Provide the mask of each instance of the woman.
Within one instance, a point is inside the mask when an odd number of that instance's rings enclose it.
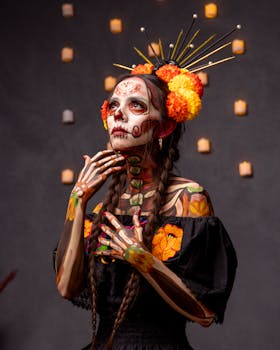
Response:
[[[85,164],[71,193],[63,232],[57,250],[56,258],[57,286],[62,296],[92,310],[93,340],[88,349],[191,349],[185,335],[186,318],[207,327],[214,321],[222,323],[225,308],[233,283],[236,265],[235,251],[223,226],[214,214],[208,194],[199,184],[172,174],[173,164],[179,157],[178,144],[184,120],[193,118],[200,110],[201,83],[196,76],[171,64],[165,64],[156,70],[148,65],[140,65],[133,70],[132,74],[121,79],[110,98],[102,107],[102,119],[108,132],[112,149],[97,153],[94,157],[84,156]],[[108,177],[112,177],[106,197],[92,215],[85,216],[87,201],[99,190]],[[96,312],[101,317],[96,337]],[[181,84],[186,78],[190,85]],[[85,223],[85,242],[83,231]]]

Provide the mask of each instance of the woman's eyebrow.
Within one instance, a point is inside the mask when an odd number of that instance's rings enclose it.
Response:
[[[109,98],[109,103],[117,101],[118,103],[119,99],[119,98],[115,96],[113,96]]]
[[[131,100],[139,100],[146,103],[149,102],[149,99],[146,97],[139,95],[130,95],[129,98]]]

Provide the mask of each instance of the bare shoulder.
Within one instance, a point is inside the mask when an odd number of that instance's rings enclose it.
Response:
[[[213,215],[213,209],[210,198],[207,192],[202,185],[195,181],[174,175],[171,177],[166,196],[166,201],[161,211],[162,215],[170,216],[189,217],[196,217]]]

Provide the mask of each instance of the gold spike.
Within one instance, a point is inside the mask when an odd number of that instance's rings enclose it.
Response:
[[[197,52],[199,51],[209,42],[217,35],[215,34],[211,36],[206,40],[199,46],[194,50],[185,58],[178,64],[182,65]]]
[[[130,67],[115,63],[113,63],[114,66],[124,69],[132,71],[133,69],[134,68],[130,68]]]
[[[230,43],[227,43],[214,50],[200,58],[188,65],[183,68],[185,68],[190,69],[188,68],[196,64],[201,61],[217,52],[230,45],[233,42],[228,42]]]
[[[154,64],[140,51],[140,50],[135,47],[134,48],[135,50],[139,56],[143,58],[146,62],[152,65]]]
[[[164,54],[163,50],[162,43],[161,39],[159,39],[159,45],[160,51],[161,59],[164,60]]]
[[[179,43],[183,34],[183,30],[181,30],[178,36],[174,47],[172,52],[171,59],[171,60],[173,59],[177,49]]]
[[[201,66],[192,70],[189,71],[192,73],[193,73],[197,71],[204,70],[208,68],[219,64],[235,58],[235,56],[232,56],[227,58],[214,62],[206,64],[208,65]]]
[[[177,62],[178,62],[185,53],[186,51],[190,46],[190,45],[199,33],[200,31],[200,29],[198,29],[194,34],[187,44],[186,45],[185,47],[179,56],[178,55]]]

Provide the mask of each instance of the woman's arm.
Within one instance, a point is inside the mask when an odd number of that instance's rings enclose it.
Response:
[[[215,314],[209,310],[200,302],[196,298],[189,288],[187,288],[180,278],[143,246],[142,241],[142,228],[137,215],[133,216],[134,227],[133,231],[123,226],[111,213],[105,212],[104,214],[114,229],[111,229],[109,226],[102,224],[101,228],[111,239],[100,238],[100,243],[110,247],[112,249],[96,252],[97,255],[106,255],[125,260],[136,268],[148,281],[168,304],[176,310],[193,321],[205,326],[209,326],[215,319]]]
[[[125,160],[123,156],[114,154],[111,150],[98,152],[92,159],[88,156],[84,156],[85,164],[72,191],[69,199],[67,211],[63,229],[60,240],[58,244],[55,261],[56,277],[56,281],[57,287],[61,295],[66,298],[72,298],[80,293],[84,285],[84,249],[83,230],[85,210],[88,201],[99,189],[110,175],[124,169],[124,167],[115,165]]]

